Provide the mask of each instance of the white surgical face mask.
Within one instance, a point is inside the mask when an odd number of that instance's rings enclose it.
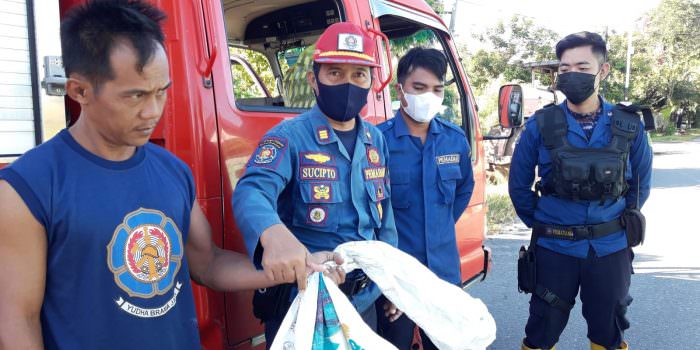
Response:
[[[404,98],[408,104],[408,106],[402,106],[405,112],[414,120],[419,123],[429,123],[435,116],[438,113],[442,110],[443,97],[440,97],[431,92],[427,92],[418,95],[406,93],[402,86],[399,85],[404,95]]]

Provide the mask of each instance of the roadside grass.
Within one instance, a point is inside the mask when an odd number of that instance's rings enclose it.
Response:
[[[510,198],[507,194],[492,193],[487,195],[487,199],[488,211],[487,216],[488,234],[496,234],[500,233],[503,227],[515,223],[517,217]]]
[[[690,141],[696,138],[700,137],[700,129],[687,129],[684,134],[674,134],[670,135],[663,133],[650,133],[651,140],[654,142],[681,142]]]
[[[493,170],[487,172],[487,176],[488,182],[486,190],[486,199],[488,208],[487,217],[487,224],[488,230],[487,234],[491,235],[500,233],[503,227],[515,223],[517,219],[517,216],[511,202],[507,188],[508,170],[508,166],[496,166]]]

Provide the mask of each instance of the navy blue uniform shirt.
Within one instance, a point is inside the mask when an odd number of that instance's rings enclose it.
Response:
[[[420,139],[411,135],[400,111],[394,118],[378,126],[387,141],[390,155],[389,168],[392,190],[392,204],[394,209],[400,249],[412,255],[444,280],[454,284],[461,284],[460,262],[455,233],[455,223],[465,210],[472,195],[474,184],[469,146],[464,133],[460,128],[438,117],[431,120],[425,143],[422,144]]]
[[[356,116],[357,139],[352,158],[339,139],[318,107],[314,106],[312,110],[279,124],[266,133],[249,161],[245,174],[237,184],[232,201],[236,221],[245,241],[249,254],[253,258],[262,232],[273,225],[282,223],[312,252],[335,249],[339,244],[351,241],[380,240],[395,246],[398,241],[390,199],[390,191],[386,167],[388,151],[384,138],[375,127]],[[353,297],[351,301],[360,312],[364,311],[377,299],[380,293],[376,285],[372,284]]]
[[[628,194],[616,200],[597,201],[575,201],[549,196],[544,196],[538,199],[532,188],[535,178],[535,167],[544,180],[552,169],[550,153],[544,146],[535,117],[531,117],[526,123],[512,157],[509,181],[509,192],[516,211],[523,222],[530,228],[534,222],[557,225],[580,225],[597,224],[613,220],[619,217],[628,203],[636,203],[638,199],[641,208],[649,195],[650,190],[653,154],[644,130],[643,124],[640,119],[640,131],[632,142],[625,174],[629,187]],[[569,241],[552,238],[539,238],[537,244],[559,253],[581,258],[586,258],[590,246],[598,256],[605,256],[626,248],[628,244],[623,230],[594,240]],[[613,106],[600,99],[604,106],[589,141],[581,126],[574,118],[564,102],[559,106],[565,111],[568,127],[567,139],[572,146],[582,148],[602,148],[608,145],[612,137],[611,120]]]

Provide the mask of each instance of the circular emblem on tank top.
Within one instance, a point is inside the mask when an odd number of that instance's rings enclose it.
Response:
[[[128,236],[124,251],[126,266],[131,275],[139,281],[145,283],[150,283],[159,281],[167,274],[170,264],[171,247],[168,236],[160,227],[153,225],[143,225],[132,230]]]
[[[107,246],[107,263],[110,270],[113,274],[116,285],[124,291],[131,297],[150,298],[156,295],[162,295],[171,290],[181,266],[184,252],[181,232],[173,220],[168,217],[161,211],[141,208],[126,215],[123,221],[115,230],[111,240]]]

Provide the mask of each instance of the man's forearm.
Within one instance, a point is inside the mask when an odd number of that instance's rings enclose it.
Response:
[[[33,317],[27,317],[15,315],[9,313],[3,312],[0,316],[0,349],[43,350],[43,339],[42,339],[40,318],[38,314]]]
[[[528,227],[532,227],[535,221],[534,216],[537,200],[536,194],[529,189],[510,188],[509,193],[514,209],[519,217]]]
[[[279,284],[267,278],[263,271],[256,269],[247,256],[236,252],[216,248],[213,259],[204,279],[198,282],[218,291],[232,291],[251,290],[270,287]]]

